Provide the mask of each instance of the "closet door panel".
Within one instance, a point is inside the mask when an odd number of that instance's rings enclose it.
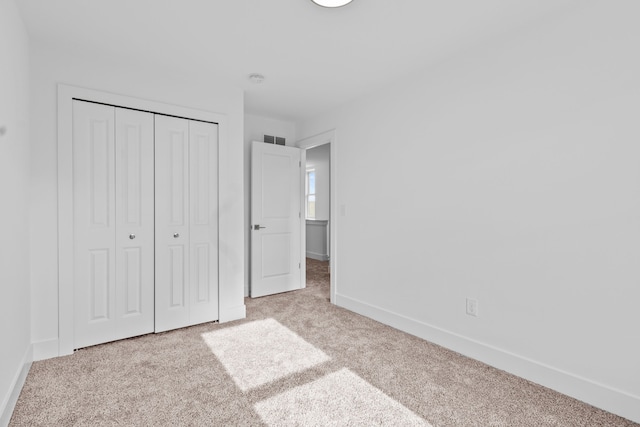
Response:
[[[187,326],[189,322],[190,269],[189,232],[189,128],[188,120],[156,115],[155,120],[155,244],[156,268],[155,311],[156,315],[155,326],[156,332]]]
[[[115,138],[114,133],[115,109],[112,107],[79,101],[73,101],[73,161],[74,233],[74,347],[79,348],[113,340],[116,325],[115,280],[115,187],[114,166],[115,162],[114,147]]]
[[[190,153],[190,257],[191,261],[190,266],[191,285],[190,294],[190,322],[194,324],[218,320],[218,173],[217,169],[218,161],[218,126],[214,124],[194,121],[189,121]]]
[[[153,332],[154,328],[154,148],[154,114],[125,109],[115,108],[116,138],[115,143],[116,157],[116,281],[117,339]]]

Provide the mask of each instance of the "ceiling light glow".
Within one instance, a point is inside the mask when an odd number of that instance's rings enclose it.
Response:
[[[344,6],[350,3],[351,3],[352,0],[313,0],[311,1],[320,6],[330,8],[335,8]]]

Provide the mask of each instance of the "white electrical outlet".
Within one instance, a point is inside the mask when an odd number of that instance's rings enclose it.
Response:
[[[466,314],[472,316],[477,317],[478,315],[478,301],[474,299],[468,298],[466,300]]]

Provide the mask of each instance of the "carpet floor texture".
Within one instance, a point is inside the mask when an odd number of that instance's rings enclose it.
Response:
[[[255,299],[246,299],[247,319],[223,324],[210,323],[159,334],[153,334],[78,350],[72,355],[33,363],[11,419],[10,426],[297,426],[586,426],[629,427],[637,424],[415,337],[330,304],[328,264],[308,259],[307,287],[302,290]]]

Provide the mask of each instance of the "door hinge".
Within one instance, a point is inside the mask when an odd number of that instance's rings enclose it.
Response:
[[[300,262],[298,268],[301,269],[301,264]]]
[[[301,218],[301,212],[299,212],[299,218]]]
[[[301,161],[299,161],[299,167],[301,167]]]

